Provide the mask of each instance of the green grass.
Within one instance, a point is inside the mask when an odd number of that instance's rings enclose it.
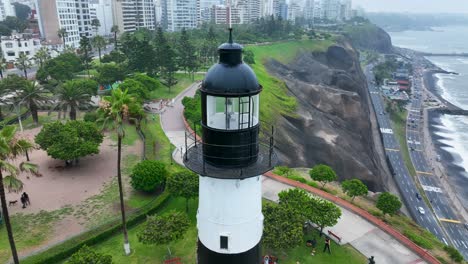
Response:
[[[24,129],[30,129],[38,127],[44,124],[57,121],[58,113],[54,111],[49,115],[40,115],[38,116],[39,120],[39,124],[37,126],[33,121],[32,116],[30,116],[26,119],[21,121]],[[17,124],[17,125],[19,129],[19,124]]]
[[[151,99],[170,99],[175,97],[195,81],[199,80],[203,80],[204,74],[195,74],[194,76],[194,80],[192,80],[190,76],[188,74],[182,73],[176,73],[175,75],[178,81],[176,85],[174,85],[169,91],[169,88],[165,86],[161,88],[159,88],[153,91],[151,91],[150,96]]]
[[[166,163],[170,164],[171,162],[172,152],[174,148],[171,144],[169,140],[166,136],[161,126],[160,121],[160,116],[155,114],[149,114],[146,119],[146,121],[143,121],[141,126],[146,138],[146,158],[153,160],[160,160]]]
[[[246,47],[246,50],[250,50],[254,52],[256,64],[250,65],[256,74],[259,81],[263,87],[263,91],[261,94],[261,107],[260,111],[261,119],[271,124],[274,124],[276,119],[280,115],[291,116],[295,116],[296,102],[295,98],[289,96],[284,82],[270,75],[265,66],[269,59],[275,59],[282,63],[288,63],[295,59],[299,52],[304,51],[310,52],[313,51],[324,51],[334,42],[330,41],[322,41],[305,40],[301,41],[294,41],[277,43],[263,46],[252,46]]]
[[[70,207],[67,206],[54,211],[41,211],[35,214],[26,214],[20,213],[10,216],[12,227],[17,249],[20,251],[40,244],[46,240],[52,233],[54,223],[60,220],[66,215],[71,214],[74,210]],[[6,229],[3,223],[0,227],[0,263],[6,263],[11,256],[10,248],[7,237]]]
[[[183,263],[195,263],[197,237],[196,222],[195,216],[198,200],[191,200],[190,203],[189,215],[191,222],[191,226],[183,238],[168,245],[145,245],[139,242],[136,235],[143,227],[142,224],[128,230],[130,244],[132,249],[132,254],[129,256],[125,256],[123,252],[123,239],[121,234],[115,236],[99,245],[94,247],[96,251],[112,255],[114,263],[162,263],[168,253],[167,246],[169,246],[173,256],[181,257]],[[160,213],[166,212],[170,210],[185,211],[185,199],[181,198],[170,198],[170,200]]]
[[[332,263],[361,264],[366,263],[366,257],[364,256],[349,244],[342,246],[340,246],[332,241],[331,247],[331,255],[327,252],[323,252],[325,236],[320,238],[317,231],[313,231],[306,235],[304,241],[304,245],[295,248],[278,255],[280,263],[288,264],[305,263],[321,263],[325,264]],[[305,246],[307,239],[315,238],[317,242],[317,247],[314,256],[311,255],[312,248]],[[273,256],[277,256],[274,252]]]
[[[122,140],[122,144],[125,145],[130,146],[134,144],[136,140],[139,140],[139,136],[134,125],[130,124],[126,123],[128,124],[124,124],[125,135],[123,139]],[[112,130],[110,136],[113,141],[117,142],[117,135],[115,131],[116,130]]]

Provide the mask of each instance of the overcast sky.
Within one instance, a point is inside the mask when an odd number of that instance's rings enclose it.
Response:
[[[354,7],[358,6],[362,6],[366,11],[377,12],[407,12],[430,13],[468,13],[468,0],[352,0]]]

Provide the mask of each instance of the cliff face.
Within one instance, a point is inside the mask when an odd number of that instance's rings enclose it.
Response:
[[[355,47],[361,49],[370,50],[382,53],[391,53],[393,48],[392,47],[391,37],[384,30],[377,26],[369,23],[370,24],[366,24],[358,26],[351,26],[346,29],[344,34]]]
[[[292,63],[285,65],[273,60],[267,64],[268,70],[279,78],[284,80],[292,96],[296,97],[298,103],[297,112],[297,117],[280,117],[276,135],[276,142],[281,162],[292,167],[311,167],[317,164],[328,164],[335,169],[340,179],[359,178],[365,182],[372,190],[382,190],[383,169],[375,147],[370,118],[370,99],[368,95],[365,78],[361,70],[356,52],[350,45],[345,43],[338,46],[331,46],[325,53],[302,53]]]

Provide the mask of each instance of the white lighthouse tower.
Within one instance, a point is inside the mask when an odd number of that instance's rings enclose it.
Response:
[[[184,159],[185,166],[200,175],[199,202],[197,217],[198,239],[198,264],[258,264],[261,260],[260,242],[262,237],[263,226],[261,180],[262,174],[271,169],[276,161],[276,156],[273,151],[273,137],[263,130],[260,137],[259,96],[262,88],[251,68],[242,62],[242,46],[232,42],[232,29],[230,29],[229,42],[223,44],[218,48],[219,62],[210,68],[200,88],[202,103],[202,141],[197,141],[194,136],[185,140],[190,140]]]

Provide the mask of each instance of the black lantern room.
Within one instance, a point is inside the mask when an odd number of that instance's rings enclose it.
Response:
[[[202,132],[202,140],[186,147],[185,163],[188,168],[202,175],[215,177],[236,178],[245,178],[259,175],[271,169],[276,158],[273,152],[273,140],[271,135],[265,139],[260,139],[259,98],[262,87],[259,83],[252,69],[242,61],[242,46],[232,42],[232,35],[230,31],[229,42],[218,47],[219,62],[210,68],[200,88],[202,104],[202,118],[201,122]]]

